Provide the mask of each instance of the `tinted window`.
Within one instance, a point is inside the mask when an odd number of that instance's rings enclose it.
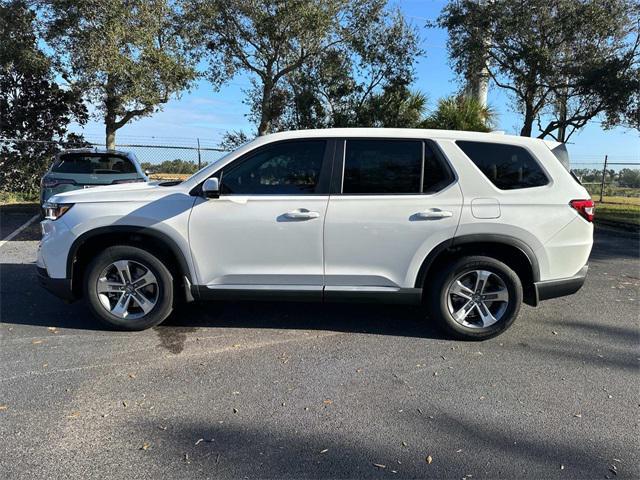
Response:
[[[425,160],[423,186],[423,193],[434,193],[441,190],[453,181],[453,175],[451,171],[436,155],[428,143],[425,143]]]
[[[420,193],[420,184],[422,165],[422,141],[384,140],[349,140],[346,145],[343,187],[343,193],[351,194]]]
[[[317,187],[323,160],[326,141],[315,141],[285,142],[266,148],[224,171],[222,177],[222,192],[229,194],[306,194],[315,193]]]
[[[452,182],[452,175],[450,171],[435,154],[429,145],[420,141],[390,140],[349,140],[346,146],[343,193],[360,194],[400,194],[435,193]],[[423,172],[423,145],[424,147],[424,175]],[[422,188],[420,178],[423,177]]]
[[[548,180],[542,169],[525,148],[502,144],[463,141],[458,141],[457,144],[472,161],[495,186],[504,190],[528,188],[546,185]]]
[[[84,154],[69,154],[61,156],[59,160],[53,165],[52,172],[61,173],[84,174],[107,174],[111,175],[118,174],[127,174],[136,173],[135,167],[129,159],[125,157],[106,155]]]

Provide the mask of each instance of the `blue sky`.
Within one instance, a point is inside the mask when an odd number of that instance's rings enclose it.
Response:
[[[199,137],[204,145],[215,146],[224,131],[232,129],[254,130],[245,117],[248,109],[242,102],[244,95],[243,90],[249,86],[249,79],[245,76],[238,76],[215,92],[206,81],[201,81],[189,92],[183,93],[179,99],[172,99],[159,113],[130,123],[117,132],[117,143],[141,143],[154,137],[154,143],[178,144],[195,143],[195,138]],[[390,5],[399,7],[410,21],[419,29],[422,46],[427,53],[417,61],[415,88],[427,94],[430,107],[434,107],[438,98],[454,93],[460,86],[448,62],[446,46],[447,36],[446,31],[424,28],[425,21],[435,19],[447,1],[441,0],[392,0]],[[640,136],[637,131],[620,128],[605,131],[595,121],[572,136],[569,148],[573,162],[601,162],[605,154],[609,155],[610,160],[624,162],[640,162]],[[520,127],[519,115],[512,112],[510,97],[496,87],[491,87],[489,94],[489,103],[498,114],[498,129],[516,135]],[[101,122],[93,120],[82,129],[89,139],[96,142],[104,142],[104,128]]]

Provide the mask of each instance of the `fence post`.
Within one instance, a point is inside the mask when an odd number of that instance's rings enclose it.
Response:
[[[201,169],[201,158],[200,141],[198,137],[197,139],[197,144],[198,162],[198,169]],[[606,166],[606,162],[605,160],[605,164]]]
[[[605,183],[605,179],[606,171],[607,167],[608,155],[605,155],[604,164],[602,174],[601,186],[600,193],[600,197],[599,202],[602,203],[603,201],[603,194]]]

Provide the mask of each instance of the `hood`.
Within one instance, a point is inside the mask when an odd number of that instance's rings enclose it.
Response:
[[[48,201],[54,203],[79,203],[102,202],[119,202],[148,201],[156,199],[175,192],[179,190],[180,185],[168,187],[159,186],[159,183],[155,182],[148,183],[128,183],[115,185],[101,186],[71,191],[57,194],[49,198]]]

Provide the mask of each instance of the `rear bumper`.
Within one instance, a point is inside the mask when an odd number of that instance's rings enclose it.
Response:
[[[63,278],[59,279],[49,277],[46,269],[40,267],[36,267],[37,271],[38,279],[40,285],[51,293],[68,302],[72,302],[76,299],[73,293],[70,279]]]
[[[576,293],[583,285],[585,281],[588,269],[588,265],[585,265],[577,274],[571,277],[555,280],[536,282],[534,284],[537,301],[541,301],[554,298],[570,295]]]

